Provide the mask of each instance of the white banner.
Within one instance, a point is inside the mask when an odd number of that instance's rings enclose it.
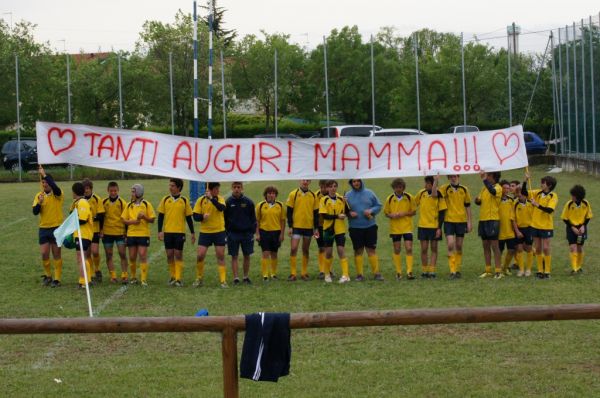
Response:
[[[528,162],[521,125],[500,130],[470,133],[390,137],[347,137],[328,139],[200,139],[141,131],[123,130],[82,125],[36,122],[38,161],[42,164],[65,163],[191,180],[212,181],[240,181],[316,179],[380,178],[384,177],[419,176],[430,174],[464,174],[482,171],[498,171],[526,167]]]

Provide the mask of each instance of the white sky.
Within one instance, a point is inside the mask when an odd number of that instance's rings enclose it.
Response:
[[[593,15],[597,24],[600,2],[589,0],[508,0],[500,1],[478,0],[366,0],[217,0],[217,5],[227,9],[225,16],[226,28],[237,30],[240,36],[251,33],[258,34],[262,29],[270,33],[280,32],[290,34],[291,40],[313,49],[334,28],[356,25],[365,37],[375,33],[383,26],[394,26],[401,35],[405,36],[418,29],[427,28],[443,32],[465,33],[466,41],[476,33],[480,38],[506,35],[506,26],[514,22],[521,26],[523,33],[562,27]],[[132,49],[145,20],[158,20],[171,23],[178,8],[191,13],[193,5],[192,0],[43,0],[3,0],[0,4],[0,16],[8,23],[23,19],[37,24],[36,39],[50,42],[50,48],[62,52],[65,47],[69,53]],[[521,39],[521,50],[543,52],[549,33],[524,34]],[[495,47],[505,46],[506,41],[505,37],[488,41]],[[206,5],[205,0],[198,2]]]

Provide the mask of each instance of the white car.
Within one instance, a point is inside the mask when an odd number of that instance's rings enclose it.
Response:
[[[386,129],[382,129],[373,131],[372,129],[370,132],[370,137],[393,136],[401,136],[420,135],[424,135],[429,134],[420,130],[407,128],[390,128]]]
[[[449,128],[446,132],[446,133],[451,134],[461,133],[478,132],[480,131],[478,127],[477,126],[467,125],[456,125],[458,126],[453,126]]]
[[[337,125],[335,126],[330,126],[329,136],[327,133],[327,127],[323,127],[320,134],[321,138],[328,138],[347,137],[345,136],[354,137],[369,137],[373,129],[373,125]],[[383,129],[379,126],[375,125],[375,130],[380,130]]]

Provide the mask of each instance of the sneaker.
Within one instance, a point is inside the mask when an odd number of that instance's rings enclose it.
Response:
[[[310,280],[310,276],[307,274],[303,274],[305,275],[301,275],[301,279],[304,281],[308,281]]]
[[[524,271],[519,270],[516,276],[519,277],[523,277],[525,275]]]
[[[250,277],[244,277],[243,279],[243,283],[246,284],[251,285],[252,283],[250,279],[248,278]]]
[[[364,276],[361,274],[360,274],[356,276],[355,281],[362,282],[365,280]]]
[[[234,278],[233,283],[235,285],[241,284],[240,283],[240,282],[239,278]]]
[[[421,278],[426,279],[430,276],[429,275],[427,272],[423,272],[421,275]]]
[[[327,283],[332,283],[332,279],[330,275],[327,275],[324,277],[324,281]]]
[[[537,272],[536,274],[536,278],[540,279],[544,279],[544,274],[541,272]]]
[[[581,268],[580,267],[577,271],[577,273],[581,274],[582,272],[583,274],[583,269]]]
[[[85,285],[83,284],[78,284],[77,289],[85,289]]]
[[[350,282],[350,278],[347,276],[343,276],[339,279],[338,283],[342,284]]]
[[[268,282],[269,281],[269,277],[267,276],[263,276],[263,280],[264,282]]]
[[[504,276],[504,274],[500,272],[496,272],[494,276],[494,279],[502,279]]]
[[[195,287],[199,287],[203,286],[203,280],[202,278],[198,278],[193,282],[192,286]]]
[[[330,276],[333,280],[334,278],[335,280],[336,276],[333,271],[330,271]]]
[[[129,280],[126,276],[125,278],[121,278],[121,282],[124,286],[125,285],[129,284]]]
[[[462,277],[461,272],[456,272],[455,275],[456,279],[460,279]]]
[[[384,281],[384,279],[381,273],[376,273],[374,276],[374,280],[379,281]]]
[[[53,281],[51,277],[43,275],[42,278],[42,285],[45,286],[49,286],[52,282]]]
[[[428,277],[431,279],[436,279],[437,276],[435,272],[431,273],[430,272]]]
[[[413,273],[408,273],[407,275],[407,279],[409,280],[413,280],[415,279],[415,275],[414,277]]]
[[[399,281],[402,279],[402,274],[400,273],[396,273],[396,280]]]
[[[287,279],[288,282],[295,282],[297,279],[296,275],[290,275]]]
[[[176,280],[173,285],[175,287],[183,287],[183,283],[181,281],[177,280]]]
[[[531,270],[526,270],[524,274],[525,277],[530,277],[532,275]]]
[[[92,279],[99,283],[101,283],[103,278],[102,272],[100,271],[96,271],[94,277],[93,275]]]
[[[544,279],[551,279],[551,274],[549,273],[544,273],[543,276]]]
[[[482,273],[479,277],[480,278],[486,278],[494,276],[492,275],[494,274],[487,272]]]
[[[138,279],[136,278],[131,278],[131,281],[130,279],[129,284],[136,285],[139,283]]]
[[[169,287],[170,286],[173,286],[174,285],[176,281],[175,278],[171,277],[168,282]]]
[[[229,287],[227,283],[225,282],[224,282],[220,284],[220,287],[224,289],[227,289]]]
[[[111,278],[110,281],[111,284],[115,284],[119,282],[118,281],[117,278]]]
[[[277,275],[271,275],[271,279],[275,280],[279,280],[278,279]]]
[[[323,280],[325,277],[325,276],[324,272],[319,272],[317,279],[319,280]]]
[[[148,287],[148,285],[147,281],[143,280],[141,282],[141,286],[144,287]]]
[[[449,278],[451,280],[457,279],[456,274],[457,273],[450,273]]]
[[[61,286],[61,284],[60,280],[53,280],[50,285],[51,288],[56,288]]]

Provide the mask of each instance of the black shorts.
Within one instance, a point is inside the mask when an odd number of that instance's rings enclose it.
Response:
[[[240,245],[241,246],[243,255],[246,256],[251,255],[254,251],[254,236],[252,232],[229,232],[227,235],[227,239],[228,255],[237,257],[239,254]]]
[[[504,251],[505,246],[507,250],[515,250],[516,246],[516,239],[514,238],[511,238],[507,239],[499,240],[499,247],[501,252]]]
[[[323,228],[324,227],[320,226],[318,228],[319,233],[319,237],[316,239],[317,245],[319,248],[323,248],[324,247],[323,234]]]
[[[86,239],[81,239],[81,245],[83,248],[84,253],[86,251],[90,248],[92,242],[90,240]],[[74,241],[76,244],[75,249],[77,250],[75,251],[80,251],[80,247],[78,238],[75,238]]]
[[[164,233],[164,245],[167,250],[173,249],[175,250],[182,251],[185,243],[186,237],[185,233]]]
[[[566,226],[566,237],[569,244],[570,245],[577,244],[581,246],[583,246],[584,243],[587,238],[587,228],[586,226],[586,231],[582,236],[582,237],[579,244],[577,238],[579,237],[572,231],[570,226]]]
[[[92,240],[92,243],[98,244],[100,241],[99,232],[94,232]]]
[[[467,232],[467,223],[465,222],[444,222],[444,233],[446,236],[450,235],[454,235],[457,237],[464,237]]]
[[[150,237],[130,237],[128,236],[126,240],[126,246],[129,247],[139,247],[137,246],[149,247],[150,243]]]
[[[111,247],[115,244],[120,245],[125,245],[125,237],[122,235],[104,235],[102,238],[103,245],[106,247]]]
[[[324,239],[324,247],[333,247],[334,240],[336,246],[345,246],[346,238],[345,234],[338,234],[332,236],[331,239]]]
[[[533,242],[532,229],[531,227],[523,227],[518,230],[523,234],[523,238],[515,238],[517,244],[523,244],[531,246]]]
[[[418,240],[421,241],[437,241],[441,240],[441,233],[440,236],[436,238],[436,234],[437,228],[428,228],[418,227]]]
[[[479,221],[478,228],[478,234],[482,240],[498,240],[499,232],[499,220],[486,220],[484,221]]]
[[[59,227],[52,227],[48,228],[39,228],[39,234],[38,232],[39,237],[38,241],[40,245],[48,243],[52,244],[56,244],[56,240],[54,235],[53,232]]]
[[[313,229],[309,228],[308,229],[304,228],[292,228],[292,238],[294,235],[298,235],[304,237],[312,237],[314,233]]]
[[[349,235],[353,245],[353,250],[358,250],[367,247],[365,248],[375,249],[377,245],[377,241],[378,225],[373,225],[366,228],[349,228]]]
[[[543,229],[532,228],[532,236],[535,238],[547,239],[553,237],[553,230],[549,230]]]
[[[227,239],[227,235],[225,231],[214,233],[206,233],[200,232],[198,239],[198,246],[202,246],[209,247],[213,245],[218,246],[225,246]]]
[[[413,241],[413,234],[411,233],[406,233],[404,234],[392,234],[388,235],[392,238],[392,242],[400,242],[403,238],[405,242],[408,241]]]
[[[259,230],[259,234],[260,238],[259,245],[261,247],[262,251],[277,252],[281,244],[280,239],[281,231],[275,230],[277,231],[271,231]]]

